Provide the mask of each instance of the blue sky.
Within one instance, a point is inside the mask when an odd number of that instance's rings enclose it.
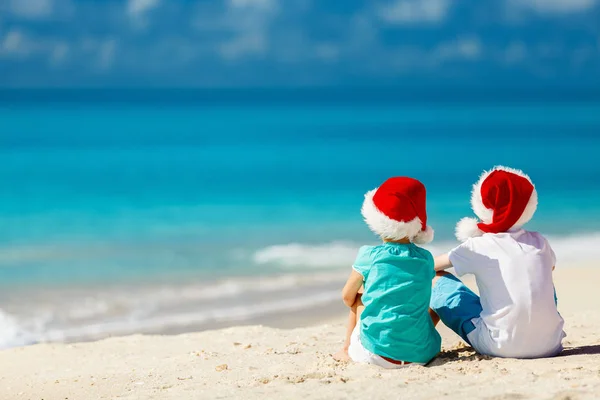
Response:
[[[446,83],[479,85],[484,83],[600,86],[600,0],[369,0],[209,0],[205,1],[167,0],[0,0],[0,87],[169,86],[196,86],[200,87],[251,86],[439,84]]]

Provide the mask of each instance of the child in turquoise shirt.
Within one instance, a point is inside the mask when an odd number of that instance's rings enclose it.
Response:
[[[426,205],[426,193],[424,185],[417,180],[405,177],[389,178],[378,188],[366,194],[362,209],[362,214],[368,226],[383,239],[383,244],[376,246],[363,246],[359,251],[350,276],[343,290],[343,302],[351,309],[345,345],[343,349],[334,356],[337,360],[347,360],[378,365],[385,368],[398,368],[408,364],[426,364],[440,352],[441,339],[435,328],[429,313],[432,280],[435,276],[433,257],[428,251],[415,245],[430,242],[433,238],[433,230],[427,224]],[[360,294],[360,287],[364,287],[364,292]]]

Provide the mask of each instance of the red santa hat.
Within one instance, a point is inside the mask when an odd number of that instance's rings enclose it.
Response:
[[[384,182],[380,187],[366,193],[364,202],[361,211],[366,223],[373,232],[385,239],[396,240],[408,238],[413,242],[419,244],[429,243],[433,240],[434,232],[432,228],[427,225],[426,202],[426,188],[419,180],[407,177],[393,177]]]
[[[456,225],[456,237],[461,241],[465,241],[471,237],[481,236],[485,233],[501,233],[515,228],[519,228],[531,220],[536,210],[538,202],[537,192],[529,176],[519,170],[501,166],[497,166],[490,171],[484,172],[477,183],[473,187],[471,199],[472,209],[480,220],[473,218],[464,218]]]

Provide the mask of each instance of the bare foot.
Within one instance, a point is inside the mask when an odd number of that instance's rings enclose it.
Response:
[[[346,349],[341,349],[341,350],[334,354],[333,355],[334,360],[344,362],[352,361],[351,360],[348,354],[348,350]]]

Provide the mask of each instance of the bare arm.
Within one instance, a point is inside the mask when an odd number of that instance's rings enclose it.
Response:
[[[363,283],[363,276],[353,269],[342,291],[342,297],[344,302],[348,307],[352,307],[355,302],[357,294]]]
[[[445,270],[451,268],[452,268],[452,264],[450,261],[448,254],[444,254],[439,256],[435,257],[434,262],[434,268],[436,272]]]

